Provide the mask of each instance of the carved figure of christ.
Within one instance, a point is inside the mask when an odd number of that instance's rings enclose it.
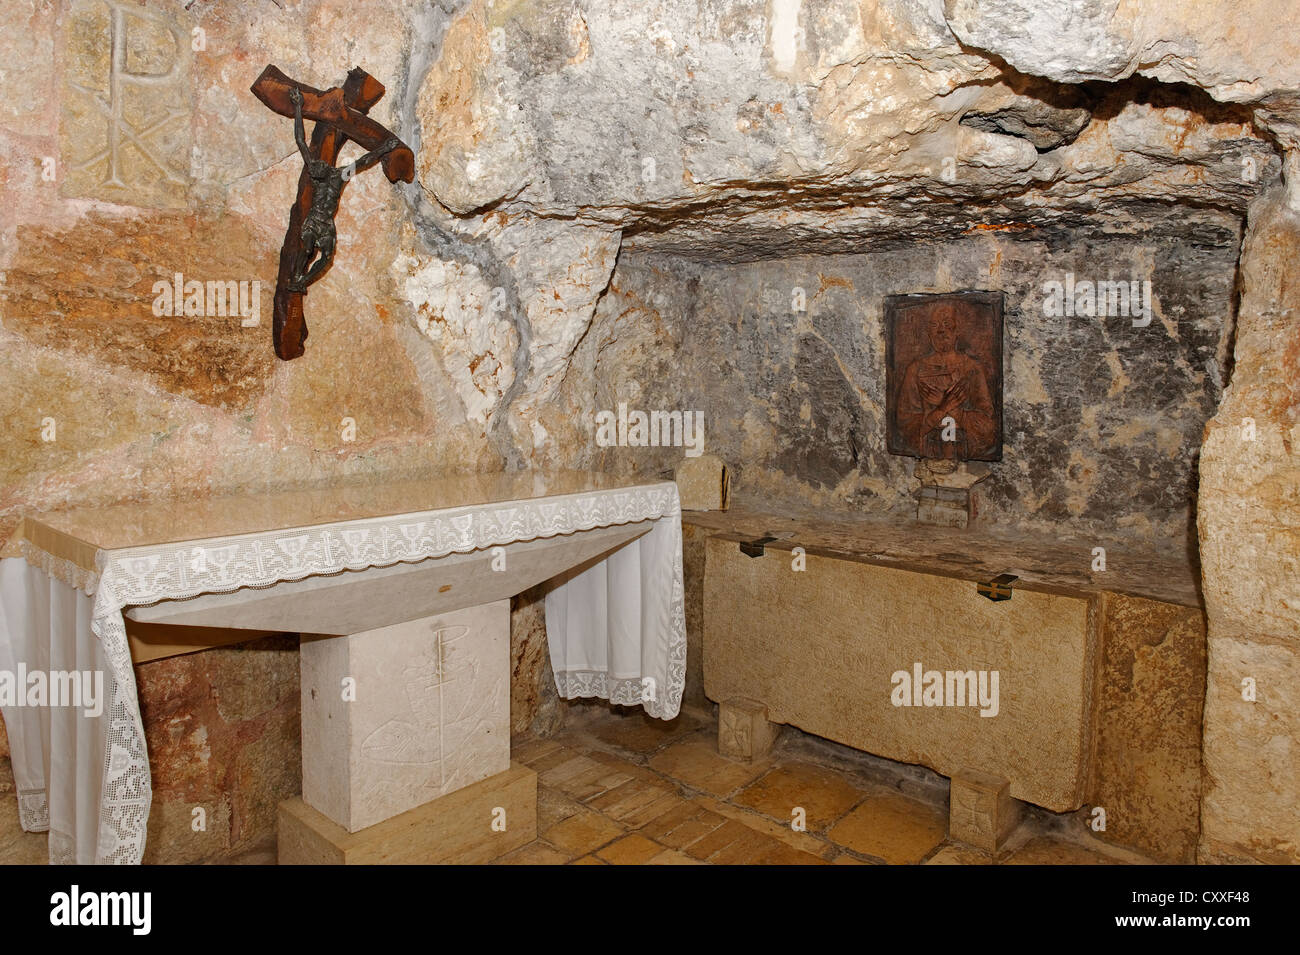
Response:
[[[301,228],[302,247],[288,287],[292,291],[305,293],[306,288],[320,277],[330,266],[336,249],[337,235],[334,222],[344,186],[356,174],[374,166],[389,152],[401,145],[398,139],[390,138],[378,148],[366,153],[354,162],[342,168],[337,168],[312,154],[306,139],[302,111],[303,95],[297,88],[289,88],[288,95],[294,108],[295,140],[313,185],[311,203]]]

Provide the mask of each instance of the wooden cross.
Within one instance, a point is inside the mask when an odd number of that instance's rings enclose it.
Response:
[[[273,65],[268,65],[250,89],[264,105],[281,115],[295,119],[295,136],[305,159],[280,256],[273,315],[273,341],[276,354],[283,361],[302,356],[308,331],[302,306],[307,287],[319,279],[332,265],[335,244],[333,220],[343,188],[355,173],[378,163],[391,183],[414,181],[414,153],[385,127],[365,114],[385,94],[385,87],[359,67],[351,70],[342,86],[320,91],[293,80]],[[333,168],[338,155],[349,139],[357,142],[368,152],[349,167]],[[303,138],[302,119],[315,122],[309,146]]]

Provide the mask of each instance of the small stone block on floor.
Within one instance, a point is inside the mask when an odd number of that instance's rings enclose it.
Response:
[[[1005,778],[974,770],[963,769],[953,774],[951,782],[949,833],[952,838],[989,853],[997,852],[1019,823],[1022,805],[1010,795],[1010,782]]]
[[[780,725],[772,723],[767,719],[767,709],[763,703],[743,698],[733,698],[719,704],[718,750],[720,754],[735,759],[752,760],[766,755],[771,749],[781,729]]]

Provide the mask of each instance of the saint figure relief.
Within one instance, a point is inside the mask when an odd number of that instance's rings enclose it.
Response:
[[[908,364],[901,386],[898,399],[898,420],[905,440],[924,457],[933,459],[966,460],[991,450],[995,437],[994,411],[984,370],[975,359],[957,349],[958,330],[961,323],[960,307],[953,303],[938,303],[930,312],[927,322],[928,339],[932,350]]]

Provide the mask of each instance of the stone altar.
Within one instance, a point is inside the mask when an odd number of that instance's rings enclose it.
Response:
[[[106,717],[114,728],[109,771],[101,781],[78,778],[77,785],[98,783],[112,834],[98,839],[117,854],[102,861],[138,861],[151,791],[124,617],[158,629],[173,652],[202,649],[222,627],[247,640],[250,631],[287,630],[303,633],[302,672],[304,798],[281,807],[282,862],[454,860],[452,829],[466,837],[464,858],[478,862],[512,850],[535,833],[535,775],[508,761],[509,596],[568,571],[580,577],[641,537],[661,533],[648,572],[670,585],[664,599],[669,633],[655,633],[647,643],[667,650],[662,667],[641,655],[662,695],[646,708],[671,716],[680,700],[686,645],[681,609],[680,510],[675,485],[575,472],[502,474],[57,512],[25,520],[21,547],[26,560],[95,596],[94,627],[109,658],[114,702]],[[640,679],[620,670],[612,682]]]

